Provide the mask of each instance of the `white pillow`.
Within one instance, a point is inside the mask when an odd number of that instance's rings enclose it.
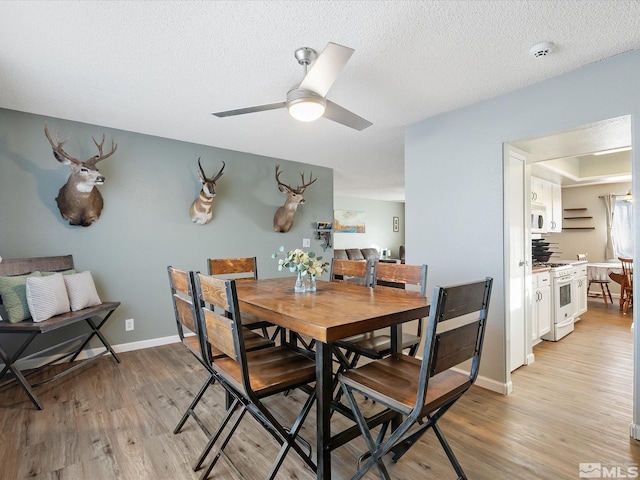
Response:
[[[102,303],[97,293],[93,279],[90,271],[85,271],[80,273],[67,275],[63,276],[72,311],[76,311],[81,310],[87,307],[98,305]]]
[[[26,294],[28,307],[34,322],[40,322],[59,314],[69,312],[70,308],[69,300],[62,274],[57,273],[53,275],[45,277],[30,277],[26,279]]]

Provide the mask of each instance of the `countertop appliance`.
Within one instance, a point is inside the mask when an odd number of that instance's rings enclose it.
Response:
[[[570,333],[574,330],[574,317],[576,309],[573,304],[577,299],[573,290],[573,269],[572,265],[565,263],[541,262],[535,262],[533,266],[544,266],[550,268],[551,286],[551,302],[552,308],[551,329],[549,333],[542,336],[542,340],[557,341]]]

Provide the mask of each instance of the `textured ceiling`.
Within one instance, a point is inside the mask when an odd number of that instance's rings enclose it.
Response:
[[[392,200],[404,200],[404,127],[413,122],[532,84],[640,46],[640,2],[636,1],[502,1],[228,1],[94,1],[0,1],[0,107],[335,168],[335,195]],[[324,119],[308,124],[296,122],[283,109],[229,118],[214,118],[213,112],[285,100],[287,90],[300,81],[303,73],[292,52],[303,45],[321,51],[329,41],[355,48],[355,52],[329,92],[328,98],[374,123],[362,133]],[[557,46],[550,56],[533,58],[528,49],[540,41],[553,41]]]

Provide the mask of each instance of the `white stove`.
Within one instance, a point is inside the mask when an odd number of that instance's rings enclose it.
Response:
[[[574,318],[576,310],[574,307],[574,303],[577,299],[573,290],[573,268],[571,264],[546,262],[544,263],[536,263],[535,266],[545,266],[550,267],[551,287],[551,302],[552,306],[551,331],[542,337],[543,340],[553,341],[557,341],[570,333],[574,330]]]

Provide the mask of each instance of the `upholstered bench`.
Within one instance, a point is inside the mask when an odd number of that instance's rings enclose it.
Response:
[[[121,302],[101,302],[95,291],[95,286],[89,272],[75,273],[72,255],[63,256],[8,259],[0,260],[0,308],[0,314],[3,319],[0,323],[0,361],[4,363],[0,375],[0,379],[11,373],[14,377],[2,384],[0,388],[17,380],[38,410],[43,408],[32,388],[60,378],[109,352],[119,364],[118,357],[100,330]],[[36,337],[78,323],[84,323],[88,327],[87,331],[73,338],[66,338],[56,345],[23,357],[23,354]],[[30,384],[26,377],[42,369],[67,359],[70,366],[59,373],[38,383]],[[56,358],[25,373],[18,367],[17,362],[56,349]],[[105,346],[103,351],[81,362],[72,363],[95,336]],[[5,342],[17,347],[13,352],[6,351]],[[28,278],[36,278],[29,283],[31,290],[26,289]],[[70,275],[66,280],[60,278],[59,273]],[[64,304],[64,297],[66,293],[68,303]],[[29,301],[28,310],[24,300]],[[49,274],[51,280],[45,280]]]

